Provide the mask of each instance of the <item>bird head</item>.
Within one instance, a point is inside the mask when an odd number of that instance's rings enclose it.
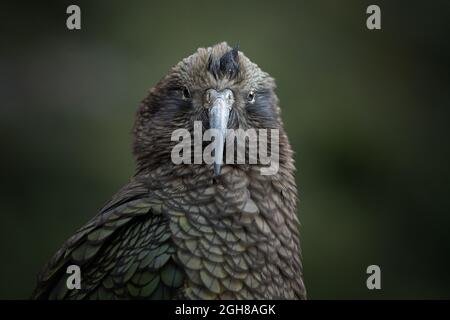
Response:
[[[134,130],[135,139],[134,144],[134,152],[138,162],[138,169],[170,161],[170,151],[174,144],[170,138],[173,131],[179,129],[186,129],[192,132],[196,121],[201,121],[203,130],[215,129],[221,134],[214,140],[215,146],[216,158],[222,157],[224,141],[227,129],[266,129],[281,128],[279,113],[278,100],[274,92],[275,82],[269,75],[252,62],[237,48],[232,48],[224,42],[211,47],[198,49],[195,53],[176,64],[169,72],[150,92],[139,108]],[[220,173],[220,166],[216,160],[214,169],[216,174]]]

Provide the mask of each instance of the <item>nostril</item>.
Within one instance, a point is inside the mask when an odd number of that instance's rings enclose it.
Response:
[[[210,103],[211,101],[211,90],[207,90],[205,97],[207,103]]]

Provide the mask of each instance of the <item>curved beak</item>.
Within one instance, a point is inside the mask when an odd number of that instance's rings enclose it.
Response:
[[[233,94],[231,90],[227,89],[220,92],[210,89],[207,93],[207,100],[210,106],[209,113],[209,120],[210,128],[216,131],[214,143],[214,175],[219,177],[223,159],[224,147],[227,130],[229,115],[233,102]]]

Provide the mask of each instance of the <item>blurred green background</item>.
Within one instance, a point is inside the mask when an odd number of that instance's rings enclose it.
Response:
[[[233,45],[239,42],[242,51],[276,79],[286,128],[296,154],[305,278],[310,298],[450,298],[450,191],[449,113],[450,1],[345,1],[231,1],[56,1],[20,3],[2,1],[0,67],[0,165],[0,299],[27,298],[32,290],[38,271],[68,237],[91,217],[132,176],[134,166],[131,154],[131,130],[136,109],[148,90],[176,63],[196,50],[224,40]],[[82,12],[82,31],[66,30],[66,7],[73,3],[80,5]],[[369,31],[366,27],[366,7],[377,3],[382,9],[382,31]],[[370,292],[366,287],[366,267],[372,264],[380,265],[382,273],[382,290]]]

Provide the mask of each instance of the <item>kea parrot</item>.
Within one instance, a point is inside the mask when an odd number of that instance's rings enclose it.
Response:
[[[299,221],[297,215],[297,191],[293,153],[281,120],[279,102],[275,92],[275,83],[273,78],[248,59],[238,47],[233,48],[224,42],[200,49],[174,66],[162,80],[153,87],[138,108],[133,131],[133,152],[136,162],[135,174],[95,216],[66,241],[39,274],[37,284],[31,296],[35,299],[306,299],[299,235]],[[261,174],[262,163],[227,164],[222,161],[226,130],[237,129],[278,129],[279,168],[275,174]],[[176,129],[185,129],[192,133],[196,121],[201,121],[202,130],[215,129],[224,134],[213,139],[215,148],[214,163],[174,163],[171,158],[174,145],[178,143],[170,137]],[[69,288],[67,281],[70,275],[67,271],[72,264],[79,267],[81,277],[80,288]]]

